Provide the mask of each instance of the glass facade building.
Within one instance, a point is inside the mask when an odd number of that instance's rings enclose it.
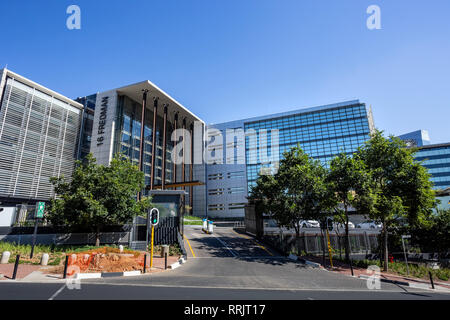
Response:
[[[243,129],[245,136],[242,142],[236,140],[232,142],[215,143],[212,149],[223,151],[223,161],[206,166],[207,176],[207,200],[208,216],[227,217],[243,217],[248,194],[260,174],[275,173],[278,165],[278,161],[273,161],[274,158],[282,159],[284,152],[299,144],[307,154],[320,161],[324,166],[328,166],[331,159],[341,152],[352,154],[367,140],[374,129],[373,119],[371,109],[357,100],[340,103],[247,119],[212,125],[208,128],[217,130],[216,134],[220,133],[224,138],[228,129]],[[239,153],[236,149],[245,148],[245,163],[238,163]],[[272,149],[272,138],[278,135],[278,146]],[[266,140],[268,145],[261,150],[261,144]],[[278,157],[272,157],[272,152],[278,152]],[[230,164],[230,160],[235,160],[234,164]]]
[[[259,148],[260,136],[259,132],[263,129],[267,130],[269,139],[271,130],[277,129],[279,133],[279,157],[282,158],[283,153],[300,144],[301,148],[309,155],[313,158],[321,161],[324,166],[328,166],[329,161],[336,155],[341,152],[352,154],[369,138],[370,133],[369,112],[365,105],[358,102],[355,102],[347,105],[332,107],[322,110],[306,112],[245,123],[245,130],[254,129],[257,133],[257,139],[252,141],[247,135],[245,144],[246,152],[246,160],[252,157],[257,158],[256,164],[252,164],[247,161],[247,172],[248,188],[254,185],[261,171],[266,168],[270,168],[271,164],[265,164],[261,161]]]
[[[433,181],[435,189],[443,189],[450,188],[450,143],[445,144],[439,144],[429,145],[419,148],[415,155],[415,159],[419,161],[423,161],[423,166],[427,168],[429,173],[432,175],[431,180]]]
[[[80,158],[85,157],[87,153],[91,152],[99,164],[108,165],[114,155],[120,153],[138,166],[141,154],[141,140],[143,92],[147,91],[143,136],[142,170],[144,171],[146,188],[143,193],[148,196],[152,183],[152,174],[154,188],[162,188],[162,180],[164,175],[165,186],[175,183],[184,183],[190,181],[204,181],[204,165],[191,165],[189,160],[185,165],[173,163],[175,158],[190,157],[190,150],[183,156],[184,150],[174,158],[173,152],[175,143],[181,139],[172,140],[175,128],[180,129],[184,128],[189,132],[196,122],[203,124],[201,120],[148,80],[123,87],[98,93],[93,95],[76,99],[85,106],[84,121],[85,127],[81,134],[81,149]],[[194,187],[177,187],[186,191],[184,203],[190,206],[199,215],[204,215],[204,186],[198,184]],[[203,144],[194,142],[194,154],[203,152]],[[164,127],[166,131],[166,140],[164,144]],[[199,133],[203,135],[204,125]],[[153,147],[153,138],[155,138],[155,146]],[[154,113],[156,105],[156,118]],[[154,162],[154,170],[151,169]]]
[[[119,95],[117,114],[118,123],[113,153],[121,153],[131,160],[134,164],[138,165],[139,161],[140,147],[141,119],[141,113],[142,105],[132,100],[128,97]],[[153,134],[152,130],[153,118],[153,111],[149,110],[145,114],[144,137],[144,162],[143,169],[145,176],[145,181],[146,185],[150,185],[151,168],[152,160],[152,144]],[[163,118],[157,115],[156,134],[155,184],[161,184],[162,176],[163,128]],[[165,179],[166,183],[170,183],[172,179],[173,164],[171,155],[174,143],[169,139],[166,140],[166,172]],[[173,130],[173,125],[169,123],[167,124],[169,135]]]

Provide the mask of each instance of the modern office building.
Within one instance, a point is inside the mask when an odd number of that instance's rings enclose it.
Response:
[[[76,155],[83,106],[76,102],[5,68],[0,71],[0,199],[2,210],[0,219],[4,225],[10,225],[15,222],[28,219],[19,208],[28,205],[34,206],[37,201],[47,201],[54,196],[54,190],[48,178],[55,176],[71,177]]]
[[[442,190],[450,187],[450,143],[446,143],[444,144],[435,144],[424,146],[419,148],[415,155],[415,159],[419,161],[423,161],[423,166],[427,168],[432,177],[431,178],[434,184],[434,188]]]
[[[401,139],[405,141],[409,148],[410,147],[420,147],[431,144],[431,142],[428,131],[426,130],[419,130],[412,132],[397,136]]]
[[[161,189],[181,189],[186,190],[185,203],[193,209],[192,213],[203,217],[205,210],[204,164],[194,164],[194,155],[203,153],[203,138],[205,127],[204,122],[190,111],[166,93],[149,81],[141,82],[76,99],[84,106],[84,126],[81,135],[79,158],[83,158],[90,151],[100,164],[108,165],[115,154],[120,153],[133,161],[145,173],[146,195],[152,190]],[[191,149],[186,148],[186,153],[174,154],[173,149],[176,143],[184,139],[180,136],[172,142],[172,135],[175,130],[184,128],[188,131],[194,142]],[[177,164],[173,160],[177,157],[184,157],[185,162]],[[200,143],[196,143],[195,137],[200,135]],[[144,127],[142,128],[142,119],[144,119]],[[145,138],[141,142],[141,135]]]
[[[427,131],[425,130],[419,130],[399,136],[398,137],[406,141],[409,147],[418,147],[417,151],[414,156],[416,161],[423,161],[423,166],[427,168],[432,177],[431,178],[434,184],[434,188],[438,190],[442,190],[450,188],[450,143],[436,144],[432,144]]]
[[[207,212],[210,217],[230,218],[244,216],[244,207],[247,203],[248,192],[255,183],[260,174],[272,174],[276,172],[278,164],[278,159],[282,159],[282,154],[298,144],[312,157],[321,161],[323,165],[327,166],[330,160],[340,152],[351,154],[370,137],[370,133],[374,131],[374,124],[371,109],[357,100],[345,102],[246,119],[218,124],[208,126],[208,139],[215,141],[206,147],[209,152],[216,151],[220,156],[206,166],[207,186]],[[229,135],[232,139],[226,139],[228,129],[234,131],[242,134]]]

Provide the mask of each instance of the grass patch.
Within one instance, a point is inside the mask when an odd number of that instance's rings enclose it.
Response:
[[[198,217],[194,216],[184,216],[183,223],[185,225],[202,225],[203,223],[203,218]]]
[[[409,269],[409,276],[428,280],[430,271],[434,278],[436,278],[440,280],[447,281],[450,279],[450,269],[448,268],[433,269],[425,266],[426,265],[421,265],[409,263],[408,265]],[[402,262],[393,262],[388,264],[388,268],[389,272],[395,273],[404,276],[408,276],[407,268],[406,267],[406,263]],[[375,265],[382,268],[379,260],[352,260],[352,264],[357,267],[366,268],[371,265]],[[341,260],[337,257],[334,257],[333,260]]]

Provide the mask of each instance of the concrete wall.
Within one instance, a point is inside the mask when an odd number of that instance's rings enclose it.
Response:
[[[0,207],[4,209],[1,213],[0,211],[0,227],[8,227],[12,225],[14,223],[16,211],[16,207]]]

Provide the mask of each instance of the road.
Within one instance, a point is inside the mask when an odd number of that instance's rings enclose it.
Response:
[[[169,299],[193,300],[197,299],[256,300],[276,299],[287,300],[307,299],[311,300],[322,299],[440,299],[450,300],[450,294],[406,287],[382,282],[380,290],[369,290],[364,280],[359,279],[314,268],[289,260],[257,242],[249,236],[237,233],[231,228],[216,228],[213,235],[204,234],[200,229],[193,226],[185,226],[186,246],[188,253],[188,262],[175,270],[155,274],[132,277],[109,278],[82,280],[80,289],[70,289],[61,283],[0,283],[0,299],[51,299],[55,300],[100,299]]]

